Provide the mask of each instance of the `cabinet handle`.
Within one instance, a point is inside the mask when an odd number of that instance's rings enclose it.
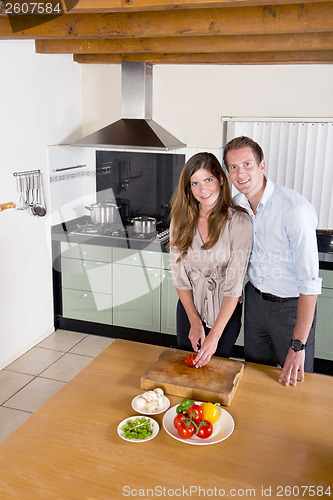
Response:
[[[83,296],[85,299],[88,295],[89,294],[83,294]]]

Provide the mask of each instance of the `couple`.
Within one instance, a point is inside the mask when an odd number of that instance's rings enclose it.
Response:
[[[170,235],[170,252],[173,281],[180,299],[177,308],[177,339],[179,348],[198,352],[195,362],[197,368],[206,365],[214,354],[224,357],[230,356],[241,326],[243,281],[247,270],[249,280],[245,287],[244,342],[245,361],[283,366],[278,380],[286,385],[296,386],[298,371],[300,371],[300,381],[304,381],[304,371],[313,372],[316,299],[321,290],[321,280],[318,276],[318,257],[316,235],[317,217],[311,204],[295,191],[275,184],[265,177],[265,161],[261,147],[250,138],[242,136],[234,139],[225,146],[223,158],[230,180],[239,192],[233,202],[227,177],[216,157],[209,153],[199,153],[190,158],[184,167],[172,201]]]

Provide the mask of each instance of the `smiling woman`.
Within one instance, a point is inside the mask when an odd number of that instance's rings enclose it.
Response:
[[[214,354],[224,357],[230,356],[240,330],[242,309],[241,301],[243,281],[252,244],[252,221],[243,209],[235,207],[232,202],[229,184],[225,173],[216,157],[209,153],[198,153],[188,160],[182,171],[177,189],[172,200],[170,253],[173,283],[180,299],[177,308],[177,341],[179,349],[192,350],[198,353],[194,361],[194,366],[199,368],[207,364]]]

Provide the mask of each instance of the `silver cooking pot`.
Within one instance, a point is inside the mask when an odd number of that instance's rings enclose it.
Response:
[[[146,233],[144,234],[150,233],[156,231],[156,225],[157,223],[155,218],[150,217],[146,216],[141,216],[143,217],[136,217],[132,219],[133,228],[134,232],[141,233]]]
[[[112,224],[116,222],[116,216],[118,208],[116,204],[110,203],[100,204],[102,203],[97,203],[84,207],[89,210],[90,210],[91,214],[91,219],[94,224]]]

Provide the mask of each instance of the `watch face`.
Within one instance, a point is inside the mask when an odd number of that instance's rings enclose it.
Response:
[[[305,346],[301,341],[297,340],[292,340],[291,344],[291,348],[292,347],[294,351],[298,351],[304,349]]]

